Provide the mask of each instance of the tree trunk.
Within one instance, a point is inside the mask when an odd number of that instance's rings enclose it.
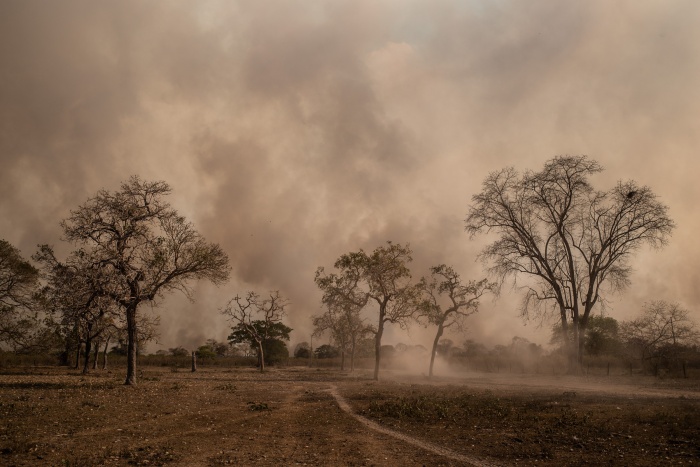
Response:
[[[78,370],[80,363],[80,358],[82,347],[82,343],[79,342],[77,347],[76,358],[74,369]]]
[[[191,358],[191,372],[195,372],[197,371],[196,358],[196,352],[194,351],[192,351]]]
[[[126,309],[127,323],[127,334],[128,338],[127,347],[127,373],[124,385],[136,385],[136,341],[137,337],[136,322],[136,305],[131,305]]]
[[[345,349],[341,350],[341,371],[344,371],[345,369]]]
[[[99,346],[100,348],[99,341],[95,343],[94,352],[92,369],[95,370],[97,369],[99,354]]]
[[[259,342],[258,343],[258,351],[259,359],[260,373],[264,372],[264,365],[265,367],[264,358],[264,353],[262,341],[261,341]]]
[[[109,342],[109,338],[107,338],[104,349],[103,354],[103,362],[102,369],[105,370],[107,369],[107,357]]]
[[[82,373],[86,375],[89,371],[89,361],[91,356],[92,350],[92,335],[91,337],[92,329],[92,325],[88,323],[87,329],[85,345],[84,361]]]
[[[444,330],[442,321],[438,326],[438,329],[433,343],[430,362],[429,369],[429,378],[432,378],[433,374],[433,368],[439,340],[442,335]]]
[[[352,342],[350,358],[350,372],[352,373],[354,370],[354,362],[356,343],[355,338],[353,338]]]
[[[385,308],[386,304],[380,306],[380,310],[378,327],[377,332],[375,338],[375,365],[373,377],[374,381],[378,381],[379,377],[379,371],[381,356],[381,341],[383,333],[384,327]]]

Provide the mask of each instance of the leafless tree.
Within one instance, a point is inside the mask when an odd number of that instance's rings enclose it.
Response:
[[[27,350],[35,345],[36,337],[40,332],[36,309],[36,295],[39,285],[39,271],[31,264],[22,257],[20,251],[5,240],[0,240],[0,340],[16,350]]]
[[[266,298],[262,298],[255,291],[248,291],[245,297],[236,296],[228,302],[226,306],[220,311],[234,324],[232,336],[238,332],[238,338],[233,340],[239,342],[245,340],[257,346],[260,372],[265,370],[264,343],[271,338],[279,338],[278,331],[288,329],[287,333],[292,330],[283,325],[282,321],[286,314],[286,308],[290,303],[282,297],[279,291],[270,292]]]
[[[585,156],[559,156],[547,162],[541,171],[519,174],[511,167],[490,174],[484,182],[482,191],[474,196],[466,221],[466,229],[471,236],[488,232],[496,234],[498,239],[483,250],[479,257],[490,266],[490,271],[501,283],[511,276],[515,284],[525,289],[522,313],[527,318],[532,313],[554,313],[559,318],[563,337],[569,341],[570,371],[579,371],[583,354],[583,336],[591,309],[604,300],[604,291],[615,292],[624,288],[629,284],[630,261],[634,253],[644,244],[659,248],[666,244],[675,225],[668,215],[668,209],[647,186],[640,186],[633,181],[621,182],[608,191],[596,191],[590,184],[589,177],[603,170],[599,164]]]
[[[337,306],[353,306],[361,309],[371,302],[378,304],[378,323],[375,332],[375,360],[374,379],[378,381],[381,352],[381,341],[386,323],[393,323],[405,328],[417,315],[418,286],[411,282],[411,274],[407,264],[412,260],[410,247],[388,242],[386,246],[379,246],[370,255],[362,250],[342,255],[335,263],[336,273],[326,274],[323,266],[317,270],[315,278],[316,283],[323,293],[323,302],[328,305]]]
[[[137,310],[142,303],[153,303],[166,292],[179,290],[189,297],[188,281],[192,279],[207,279],[218,285],[226,281],[229,273],[228,257],[218,245],[206,242],[199,233],[164,200],[171,190],[167,183],[142,181],[139,177],[132,177],[115,192],[101,190],[62,222],[65,238],[80,245],[82,254],[107,280],[100,282],[101,289],[117,303],[126,317],[128,340],[127,373],[125,384],[131,385],[136,383]]]
[[[350,353],[350,372],[354,371],[354,362],[356,346],[358,341],[370,333],[374,333],[374,329],[365,322],[361,315],[361,308],[350,303],[346,303],[342,306],[332,302],[327,304],[327,309],[323,314],[312,317],[314,329],[313,335],[317,336],[326,331],[329,332],[333,341],[338,347],[341,353],[341,371],[345,370],[345,359],[346,353]]]
[[[695,322],[691,319],[690,312],[676,303],[669,303],[665,301],[653,301],[645,305],[641,316],[633,320],[624,322],[620,326],[620,334],[627,347],[635,350],[643,363],[650,360],[664,358],[672,360],[678,357],[683,350],[696,346],[700,343],[700,333]]]
[[[436,336],[433,343],[429,368],[429,377],[433,377],[433,366],[439,343],[445,329],[454,326],[461,331],[466,317],[478,312],[479,300],[485,293],[495,288],[496,284],[484,279],[477,281],[470,281],[466,284],[462,283],[461,277],[452,267],[441,264],[431,268],[431,276],[429,280],[423,279],[421,290],[422,296],[420,303],[421,314],[429,323],[437,326]]]

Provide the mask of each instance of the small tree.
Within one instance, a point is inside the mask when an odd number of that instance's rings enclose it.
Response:
[[[421,313],[429,323],[437,326],[436,336],[433,343],[429,368],[429,377],[432,377],[435,357],[438,350],[439,343],[445,329],[454,326],[459,330],[463,330],[465,318],[477,312],[480,298],[487,292],[495,288],[496,284],[490,283],[485,279],[478,281],[473,281],[463,284],[460,275],[451,267],[441,264],[431,268],[431,278],[427,280],[423,279],[421,288],[423,295],[421,302]]]
[[[228,257],[218,245],[207,243],[197,230],[163,200],[172,191],[165,182],[147,182],[133,176],[128,182],[122,184],[120,191],[112,192],[101,190],[71,214],[62,224],[65,238],[81,246],[80,253],[101,273],[95,276],[105,279],[94,284],[115,301],[126,317],[127,329],[127,373],[125,385],[136,384],[137,311],[143,302],[153,303],[166,292],[178,290],[190,297],[187,282],[192,279],[207,279],[218,285],[227,280],[229,272]]]
[[[308,342],[301,342],[296,345],[293,354],[295,358],[302,358],[306,359],[310,358],[311,354],[310,345]]]
[[[660,359],[677,360],[684,349],[696,346],[700,343],[700,333],[695,322],[691,319],[689,310],[682,308],[679,304],[662,301],[654,301],[645,305],[642,314],[639,318],[622,323],[620,327],[620,335],[628,347],[635,350],[642,363],[653,361],[658,363]]]
[[[226,307],[220,310],[222,314],[226,315],[234,325],[229,340],[232,344],[243,342],[248,342],[257,349],[258,360],[261,373],[265,368],[264,345],[267,340],[284,338],[288,341],[290,329],[281,322],[286,315],[286,308],[289,302],[282,297],[278,291],[270,292],[267,298],[263,299],[255,291],[248,291],[244,299],[238,295],[227,303]]]
[[[37,317],[35,295],[38,289],[39,271],[22,257],[20,251],[5,240],[0,240],[0,343],[6,343],[15,350],[29,349],[36,343],[35,334],[38,330],[40,323]]]
[[[365,323],[360,314],[361,308],[350,303],[346,302],[342,305],[331,300],[327,305],[327,311],[321,315],[312,317],[314,329],[314,336],[319,335],[326,331],[329,331],[331,338],[338,348],[340,352],[341,360],[341,371],[345,370],[345,359],[346,353],[350,352],[350,371],[354,371],[354,364],[355,352],[358,340],[373,332],[373,328]]]
[[[381,355],[381,342],[386,323],[397,324],[404,329],[417,315],[419,289],[417,285],[411,283],[411,275],[407,264],[412,260],[410,247],[388,242],[386,246],[377,247],[370,255],[362,250],[342,255],[334,264],[339,273],[326,274],[323,267],[318,268],[315,279],[316,284],[323,292],[323,303],[341,307],[352,306],[361,309],[371,302],[378,306],[378,323],[375,331],[375,358],[374,379],[378,381]]]
[[[602,170],[601,165],[585,156],[559,156],[547,162],[541,172],[526,172],[522,176],[510,167],[490,174],[484,182],[482,191],[474,196],[466,221],[466,230],[472,235],[493,232],[498,238],[481,252],[480,258],[490,265],[490,272],[502,283],[509,277],[525,290],[522,313],[527,318],[531,313],[557,316],[564,342],[568,342],[569,372],[579,372],[583,357],[585,332],[593,306],[602,303],[606,291],[616,292],[628,285],[632,255],[644,244],[657,248],[665,245],[674,227],[667,208],[648,187],[637,185],[634,181],[620,182],[609,191],[596,191],[588,179]]]

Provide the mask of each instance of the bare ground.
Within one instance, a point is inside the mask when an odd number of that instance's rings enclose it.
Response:
[[[470,374],[428,381],[423,378],[384,372],[382,382],[373,382],[364,374],[347,375],[338,371],[302,368],[273,369],[262,375],[252,369],[217,370],[201,369],[195,373],[159,368],[144,368],[137,387],[122,386],[123,372],[95,372],[85,377],[64,368],[5,369],[0,376],[0,465],[177,465],[188,466],[237,465],[445,465],[700,465],[700,388],[696,382],[648,379],[519,376]]]

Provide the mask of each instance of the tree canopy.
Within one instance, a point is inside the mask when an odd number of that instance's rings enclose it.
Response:
[[[93,285],[116,302],[126,315],[128,348],[126,384],[135,384],[137,313],[138,306],[144,302],[154,302],[166,292],[178,290],[191,297],[187,281],[195,279],[207,279],[216,284],[226,282],[229,272],[228,257],[217,244],[209,243],[181,216],[164,199],[172,190],[164,181],[148,182],[134,176],[121,185],[121,189],[114,192],[102,190],[77,209],[61,224],[66,239],[79,245],[78,255],[90,263],[95,271]]]
[[[331,306],[364,308],[369,303],[375,303],[378,307],[378,322],[375,331],[375,360],[374,379],[378,379],[381,354],[381,341],[386,323],[393,323],[405,328],[417,313],[417,303],[420,290],[418,285],[411,282],[411,275],[408,265],[412,260],[412,252],[409,245],[389,243],[376,248],[370,255],[363,250],[342,255],[334,264],[337,271],[327,275],[323,267],[318,268],[315,277],[316,283],[323,293],[322,303]]]
[[[37,329],[36,300],[36,294],[38,290],[39,271],[31,264],[23,258],[19,250],[5,240],[0,239],[0,343],[4,343],[16,350],[28,349],[37,343],[34,334]]]
[[[571,336],[570,353],[572,370],[582,364],[583,336],[592,308],[605,302],[605,293],[623,290],[628,284],[633,254],[644,244],[657,248],[665,245],[675,225],[668,215],[668,209],[649,188],[633,181],[619,182],[607,191],[595,190],[590,182],[590,177],[604,170],[599,163],[585,156],[558,156],[546,163],[542,171],[519,174],[514,168],[506,168],[490,174],[484,182],[481,191],[473,196],[466,222],[466,229],[471,236],[483,233],[494,233],[497,239],[481,251],[480,257],[489,267],[490,273],[502,283],[509,277],[525,290],[522,311],[524,316],[555,313],[558,317],[565,340]]]

